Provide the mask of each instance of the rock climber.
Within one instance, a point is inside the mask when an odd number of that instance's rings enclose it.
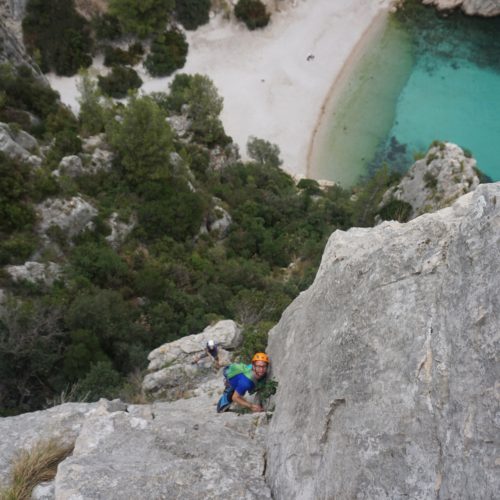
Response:
[[[198,356],[192,362],[198,364],[198,362],[205,358],[209,357],[213,362],[213,366],[215,370],[218,370],[220,366],[218,347],[217,342],[212,339],[208,339],[204,352]]]
[[[232,402],[249,409],[253,412],[261,412],[265,409],[259,404],[252,404],[243,397],[247,392],[251,393],[254,392],[259,382],[263,382],[266,376],[270,360],[266,353],[258,352],[252,357],[252,363],[248,365],[243,363],[234,363],[226,367],[223,372],[226,388],[217,405],[217,412],[220,413],[228,410]]]

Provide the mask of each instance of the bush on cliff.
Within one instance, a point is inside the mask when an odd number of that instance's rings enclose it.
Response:
[[[143,84],[142,80],[134,69],[124,66],[114,66],[109,74],[105,76],[98,76],[99,87],[104,94],[110,97],[116,98],[118,99],[126,97],[129,90],[134,90],[139,88]]]
[[[239,0],[235,7],[234,12],[237,18],[245,23],[248,29],[252,30],[265,27],[269,23],[270,15],[267,11],[265,5],[259,0]]]
[[[209,14],[211,6],[211,0],[176,0],[176,5],[175,9],[176,17],[186,30],[195,30],[202,25],[208,23],[209,19]]]
[[[23,28],[24,42],[28,51],[34,58],[44,72],[53,71],[60,75],[72,76],[82,67],[88,67],[92,62],[91,52],[92,48],[89,23],[75,11],[73,0],[30,0],[26,6],[26,13],[22,24]]]
[[[148,71],[153,76],[168,76],[178,69],[184,67],[188,51],[188,45],[183,34],[175,30],[171,30],[157,36],[151,43],[151,51],[145,60],[144,65]]]

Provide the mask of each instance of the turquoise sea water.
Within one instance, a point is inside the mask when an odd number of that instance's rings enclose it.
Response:
[[[310,173],[311,177],[335,180],[345,187],[352,186],[361,175],[366,175],[385,163],[402,172],[413,164],[415,155],[426,151],[433,140],[451,141],[469,150],[477,160],[479,168],[494,180],[500,180],[500,18],[490,19],[472,18],[456,13],[446,18],[440,18],[432,8],[422,7],[417,10],[418,20],[392,18],[381,35],[372,43],[348,78],[348,82],[336,97],[329,116],[316,140]]]

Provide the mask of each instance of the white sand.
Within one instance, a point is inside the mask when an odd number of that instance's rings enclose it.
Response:
[[[274,12],[269,25],[264,29],[251,32],[241,23],[231,22],[217,16],[207,25],[188,33],[189,51],[187,62],[181,72],[206,74],[212,79],[224,99],[222,118],[226,131],[240,147],[241,154],[245,155],[248,136],[254,136],[268,140],[280,147],[284,170],[296,175],[306,175],[308,150],[333,82],[337,80],[346,62],[370,25],[380,12],[387,9],[392,0],[281,0],[274,3],[282,6],[282,12]],[[63,101],[77,110],[75,78],[62,78],[51,75],[49,79],[54,88],[60,92]],[[141,76],[145,82],[142,88],[144,92],[167,91],[171,78],[152,79],[141,72]],[[306,60],[309,54],[315,57],[311,60]]]

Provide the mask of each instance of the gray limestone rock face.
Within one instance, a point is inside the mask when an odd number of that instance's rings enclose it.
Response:
[[[53,175],[60,176],[61,174],[66,175],[70,177],[76,177],[81,176],[84,172],[82,161],[80,157],[75,155],[71,155],[62,158],[59,164],[58,169],[54,171]]]
[[[497,498],[500,487],[499,461],[500,453],[500,184],[487,184],[458,199],[451,207],[419,217],[408,223],[386,222],[374,228],[337,231],[330,237],[315,282],[288,307],[278,325],[271,331],[269,344],[273,373],[279,383],[276,407],[267,438],[268,460],[267,477],[275,499],[469,498],[474,499]]]
[[[83,499],[167,499],[180,498],[188,500],[209,499],[244,499],[271,498],[263,476],[265,466],[264,443],[266,415],[245,415],[239,416],[234,413],[219,415],[215,412],[215,398],[201,397],[169,403],[156,403],[148,407],[150,414],[139,411],[139,407],[129,407],[129,411],[111,413],[98,409],[88,417],[76,441],[73,455],[60,464],[55,482],[55,496],[56,500]]]
[[[64,443],[69,444],[73,443],[80,432],[83,422],[87,414],[97,405],[85,403],[68,403],[46,410],[23,414],[15,417],[0,418],[0,483],[6,483],[8,476],[11,461],[20,449],[29,449],[39,441],[54,438],[60,439]]]
[[[446,10],[461,7],[464,12],[469,15],[479,15],[489,17],[500,15],[500,0],[422,0],[424,4],[432,4],[441,10]]]
[[[14,265],[5,267],[6,271],[14,282],[20,282],[25,281],[33,283],[42,283],[46,285],[52,285],[56,279],[58,279],[62,274],[61,266],[53,262],[43,263],[29,261],[21,265],[14,266]]]
[[[42,203],[36,206],[36,211],[39,219],[38,230],[41,234],[45,234],[50,227],[54,225],[57,226],[65,232],[69,238],[73,237],[81,232],[92,224],[92,219],[98,214],[98,210],[78,195],[67,200],[56,198],[46,200]]]
[[[0,151],[10,158],[21,160],[28,160],[32,155],[30,151],[22,145],[26,145],[25,135],[17,134],[17,136],[21,138],[19,142],[15,134],[8,125],[4,123],[0,123]],[[29,134],[25,133],[27,137]]]
[[[110,244],[112,248],[117,249],[119,248],[121,244],[125,241],[126,237],[130,234],[137,224],[137,217],[134,215],[131,216],[128,222],[124,222],[119,219],[118,213],[114,212],[107,221],[111,229],[111,234],[105,237],[106,241]]]
[[[218,370],[211,357],[205,354],[205,348],[208,340],[213,339],[218,345],[218,357],[220,367],[230,364],[232,357],[228,350],[234,350],[242,341],[242,330],[233,320],[222,320],[214,325],[208,326],[201,334],[191,335],[163,345],[151,352],[148,357],[150,362],[148,368],[149,373],[145,376],[142,386],[145,392],[168,399],[176,399],[191,393],[201,382]]]
[[[412,206],[412,211],[410,219],[427,212],[432,212],[450,205],[460,196],[476,189],[480,182],[476,169],[477,164],[475,159],[467,156],[459,146],[449,143],[442,143],[431,148],[423,159],[417,161],[403,177],[398,185],[389,189],[384,195],[381,206],[393,199],[404,201]]]

